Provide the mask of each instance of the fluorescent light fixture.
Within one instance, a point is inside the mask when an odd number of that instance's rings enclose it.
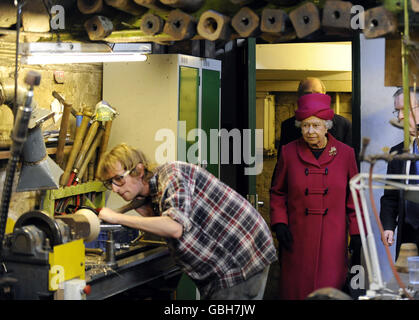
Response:
[[[62,53],[52,54],[41,54],[40,53],[24,57],[21,57],[21,63],[26,65],[43,64],[53,64],[76,63],[88,63],[111,62],[136,61],[147,61],[147,56],[143,54],[117,53],[83,53],[85,54],[78,53],[66,54]]]
[[[137,43],[117,44],[113,44],[112,48],[106,44],[93,44],[71,43],[23,43],[20,50],[21,58],[20,57],[21,64],[29,65],[38,64],[54,64],[77,63],[119,62],[146,61],[147,59],[146,53],[151,53],[151,44]]]

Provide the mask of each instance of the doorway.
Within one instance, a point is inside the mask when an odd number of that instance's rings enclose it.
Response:
[[[307,77],[315,77],[321,79],[326,88],[326,93],[332,97],[332,107],[335,113],[341,115],[352,122],[353,138],[353,146],[357,151],[359,144],[359,124],[358,118],[359,114],[357,100],[354,91],[354,48],[353,40],[343,42],[322,42],[271,44],[256,44],[256,129],[264,129],[263,154],[263,172],[256,176],[256,192],[263,206],[259,207],[259,211],[267,222],[270,223],[269,190],[271,185],[272,175],[276,164],[279,141],[281,133],[281,122],[293,116],[297,107],[297,92],[299,81]],[[277,286],[279,279],[279,266],[276,262],[271,267],[264,300],[277,299]]]

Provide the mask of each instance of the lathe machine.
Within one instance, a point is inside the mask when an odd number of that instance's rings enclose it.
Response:
[[[53,218],[41,211],[32,211],[25,213],[17,220],[12,233],[6,235],[3,248],[2,261],[3,274],[0,278],[1,298],[6,299],[40,300],[45,299],[104,299],[123,295],[126,299],[134,298],[139,299],[148,297],[169,298],[176,288],[181,272],[173,263],[164,242],[153,240],[136,240],[125,243],[119,243],[115,235],[126,230],[123,226],[101,224],[93,210],[81,209],[74,213]],[[105,250],[98,248],[86,248],[84,244],[96,239],[100,233],[105,233],[108,237],[105,241]]]

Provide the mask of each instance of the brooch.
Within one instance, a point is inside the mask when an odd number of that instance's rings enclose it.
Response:
[[[335,147],[333,146],[332,146],[329,151],[329,156],[335,156],[337,153],[337,151]]]

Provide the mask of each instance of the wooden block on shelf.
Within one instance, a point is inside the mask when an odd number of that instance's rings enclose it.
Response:
[[[403,84],[402,78],[401,55],[401,39],[385,39],[385,69],[384,86],[402,86]],[[414,60],[410,54],[408,60],[409,78],[410,86],[413,86],[414,80],[414,76],[416,76],[417,85],[419,88],[419,68]],[[419,34],[410,34],[410,39],[415,42],[419,44]],[[416,55],[419,54],[417,51]]]

